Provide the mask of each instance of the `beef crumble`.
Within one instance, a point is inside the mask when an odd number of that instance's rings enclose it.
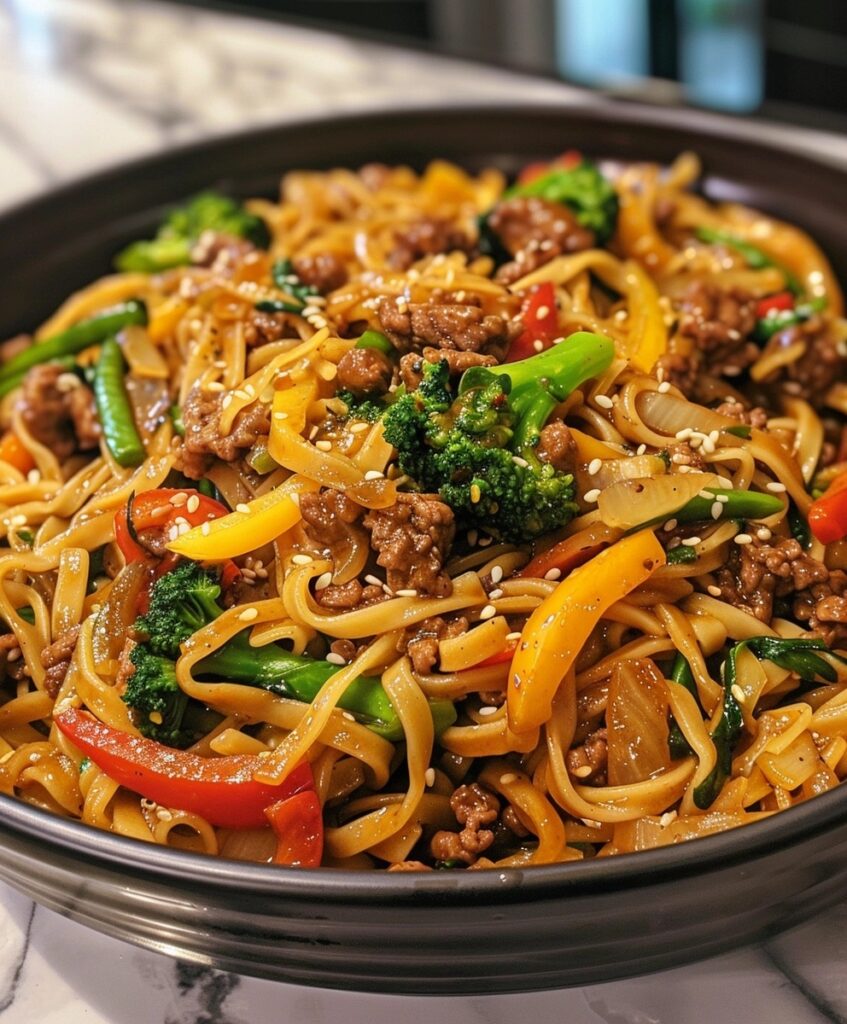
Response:
[[[577,778],[582,784],[605,785],[608,756],[607,737],[607,728],[600,728],[590,733],[585,739],[582,744],[569,750],[566,757],[566,764],[569,772]]]
[[[479,352],[501,358],[522,329],[520,322],[493,314],[485,314],[478,305],[453,301],[418,304],[383,297],[377,310],[381,326],[390,341],[400,352],[419,351],[427,347],[448,350]]]
[[[196,386],[189,393],[183,405],[182,412],[185,434],[182,445],[182,472],[191,479],[199,479],[204,476],[211,459],[215,457],[227,462],[235,461],[248,449],[254,446],[258,439],[267,435],[270,429],[269,410],[262,402],[253,402],[236,415],[230,434],[222,435],[220,431],[220,419],[223,408],[224,394],[204,391]]]
[[[77,625],[63,632],[49,645],[42,652],[42,664],[46,671],[44,682],[44,688],[50,697],[55,698],[63,683],[73,656],[81,627]]]
[[[342,259],[330,251],[311,255],[304,255],[296,257],[291,261],[295,273],[302,283],[315,289],[322,294],[326,294],[339,288],[347,281],[347,271]]]
[[[327,550],[331,555],[336,548],[347,545],[351,538],[350,528],[359,518],[362,511],[360,507],[340,491],[330,488],[325,488],[319,492],[302,494],[300,500],[300,509],[307,537],[318,547]]]
[[[495,833],[491,827],[497,821],[501,806],[497,795],[478,783],[457,787],[450,799],[450,805],[458,823],[464,827],[458,832],[440,830],[433,836],[430,846],[432,855],[437,862],[461,861],[471,864],[494,843]]]
[[[489,217],[489,224],[513,259],[498,269],[496,277],[500,282],[510,284],[558,256],[590,249],[595,243],[594,233],[580,224],[571,210],[565,205],[536,197],[516,197],[499,202]]]
[[[549,423],[541,430],[537,450],[537,454],[540,460],[550,464],[558,471],[564,473],[573,473],[578,460],[577,446],[569,429],[563,421],[554,421]]]
[[[428,674],[438,661],[440,640],[453,638],[466,633],[469,627],[468,620],[462,616],[448,621],[439,615],[422,621],[405,632],[399,646],[401,651],[405,651],[411,660],[414,671],[420,675]]]
[[[400,358],[400,379],[409,391],[416,390],[422,381],[424,361],[433,364],[444,360],[448,365],[448,370],[451,377],[461,376],[467,369],[477,366],[489,367],[498,365],[498,360],[494,357],[474,352],[445,349],[424,348],[422,353],[408,353]]]
[[[56,365],[46,364],[33,367],[24,378],[19,402],[23,422],[36,441],[49,448],[61,462],[79,451],[89,451],[98,447],[101,432],[93,392],[73,374]]]
[[[394,270],[405,271],[413,264],[425,256],[456,251],[469,252],[473,250],[473,243],[464,231],[449,221],[438,217],[424,217],[394,232],[394,247],[388,256],[388,262]]]
[[[392,591],[411,589],[423,595],[445,597],[452,593],[452,581],[443,570],[455,533],[454,515],[451,509],[435,495],[408,493],[399,493],[395,504],[387,508],[368,511],[363,523],[371,533],[371,546],[377,553],[377,564],[387,569],[387,584]]]
[[[833,383],[844,378],[847,368],[847,357],[831,331],[829,325],[822,317],[816,316],[779,331],[770,338],[764,350],[766,354],[786,349],[798,342],[802,342],[806,349],[796,360],[781,367],[775,375],[766,379],[766,383],[778,381],[787,393],[801,397],[813,403],[820,403]]]
[[[760,406],[749,408],[738,400],[732,399],[720,404],[715,410],[718,414],[726,416],[739,422],[757,429],[766,429],[768,420],[767,410]]]
[[[385,354],[376,349],[354,347],[343,354],[337,365],[337,375],[336,382],[339,389],[348,391],[357,398],[381,396],[388,392],[393,374],[393,365]]]

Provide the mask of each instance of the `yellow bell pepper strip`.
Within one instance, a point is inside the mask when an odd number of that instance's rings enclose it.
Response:
[[[628,288],[628,295],[631,300],[630,315],[629,336],[635,340],[635,346],[628,354],[630,361],[635,368],[645,373],[651,372],[659,358],[665,353],[667,346],[667,332],[659,300],[659,293],[653,281],[639,264],[632,262],[627,264],[626,277]]]
[[[591,632],[608,608],[649,578],[655,570],[666,562],[666,553],[652,531],[646,530],[620,540],[572,572],[535,610],[526,624],[512,663],[508,685],[507,708],[509,725],[515,733],[524,733],[545,723],[551,717],[553,701],[561,681],[572,666]]]
[[[196,561],[209,562],[221,562],[245,554],[273,541],[300,521],[301,515],[297,496],[305,492],[318,490],[318,483],[296,476],[286,481],[279,487],[247,503],[245,510],[238,510],[189,530],[168,544],[168,549],[174,553]]]

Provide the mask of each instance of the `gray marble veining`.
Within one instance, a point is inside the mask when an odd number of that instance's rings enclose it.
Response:
[[[561,103],[586,100],[580,91],[556,84],[296,28],[139,0],[2,0],[0,8],[0,207],[24,198],[60,181],[182,141],[287,118],[392,105],[531,99]],[[188,965],[108,939],[34,905],[0,884],[0,1024],[252,1024],[257,1021],[364,1024],[401,1021],[411,1024],[508,1024],[519,1019],[541,1024],[815,1024],[822,1021],[847,1022],[847,905],[769,944],[670,972],[600,986],[523,996],[420,999],[333,993],[246,978]],[[808,134],[805,143],[834,158],[847,159],[847,142]]]

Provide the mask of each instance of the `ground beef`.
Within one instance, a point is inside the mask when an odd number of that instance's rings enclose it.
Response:
[[[514,260],[498,268],[497,279],[508,284],[531,272],[559,255],[577,252],[592,248],[596,241],[592,231],[580,225],[573,213],[567,206],[537,197],[516,197],[500,202],[489,217],[489,225]]]
[[[732,399],[720,404],[715,411],[720,414],[735,420],[742,424],[748,425],[758,429],[767,429],[768,416],[766,410],[760,406],[748,408],[739,401]]]
[[[699,450],[692,448],[688,441],[675,441],[667,446],[666,450],[672,467],[686,466],[699,471],[704,471],[707,465]]]
[[[323,607],[342,611],[346,611],[373,604],[387,597],[382,587],[371,584],[363,586],[356,578],[344,584],[332,584],[315,592],[315,597],[318,604]]]
[[[795,617],[809,629],[821,636],[830,647],[841,648],[847,647],[847,573],[840,569],[830,570],[827,581],[814,583],[805,591],[795,596],[792,609]]]
[[[841,420],[830,417],[823,420],[824,430],[824,441],[821,453],[820,465],[824,468],[838,463],[847,462],[847,426]]]
[[[428,674],[438,661],[439,649],[438,645],[440,640],[453,638],[467,632],[469,625],[465,616],[447,621],[439,615],[425,620],[406,631],[399,645],[401,651],[405,651],[411,660],[415,672],[421,675]]]
[[[259,347],[266,344],[278,341],[285,336],[286,326],[282,315],[254,310],[251,314],[244,330],[245,343],[248,349]]]
[[[394,232],[394,247],[388,256],[389,264],[396,270],[405,271],[414,263],[425,256],[457,251],[470,252],[474,245],[465,232],[449,221],[438,217],[425,217]]]
[[[699,358],[698,354],[687,355],[680,352],[666,352],[659,359],[656,365],[656,371],[659,379],[669,383],[680,390],[685,396],[691,396],[695,394],[699,371]]]
[[[494,357],[474,352],[443,349],[425,348],[422,353],[408,353],[400,358],[400,378],[408,390],[416,390],[422,379],[424,362],[435,363],[443,360],[447,362],[451,378],[461,376],[467,369],[477,366],[497,366],[498,360]]]
[[[209,230],[202,233],[191,251],[191,262],[196,266],[212,267],[217,271],[224,271],[231,268],[256,248],[252,243],[243,238]]]
[[[733,545],[727,564],[718,570],[716,577],[724,599],[750,613],[763,622],[769,623],[773,614],[774,599],[797,595],[829,582],[831,573],[824,564],[805,553],[799,542],[794,539],[781,538],[772,543],[764,543],[757,540],[745,545]],[[810,597],[818,605],[813,593],[804,594],[799,607],[806,609]]]
[[[805,343],[805,351],[793,362],[780,368],[776,377],[770,378],[768,382],[775,380],[782,384],[786,392],[803,398],[813,403],[821,401],[834,382],[844,378],[847,371],[847,359],[836,338],[832,336],[829,325],[823,318],[816,316],[804,322],[788,327],[772,336],[763,350],[766,354],[790,347],[799,341]]]
[[[589,734],[581,745],[573,748],[567,753],[566,762],[568,771],[584,784],[604,785],[606,781],[606,773],[608,756],[607,743],[607,731],[604,727]]]
[[[361,514],[361,508],[340,491],[328,488],[319,492],[301,494],[300,507],[306,535],[317,546],[332,551],[340,546],[345,546],[349,543],[351,535],[349,528],[357,521]]]
[[[562,421],[554,421],[549,423],[541,430],[537,454],[542,461],[550,464],[558,471],[564,473],[573,473],[578,459],[577,447],[569,429]]]
[[[347,270],[342,260],[335,254],[328,252],[296,257],[292,260],[294,271],[302,283],[316,289],[319,293],[326,294],[341,287],[347,281]]]
[[[101,433],[93,393],[73,374],[54,364],[34,366],[24,377],[20,401],[21,414],[25,425],[34,438],[53,452],[60,461],[68,458],[79,451],[88,451],[97,447]]]
[[[756,325],[756,300],[752,294],[738,287],[726,289],[705,281],[697,281],[688,288],[681,303],[678,333],[681,337],[691,339],[701,356],[703,370],[712,376],[735,375],[758,358],[759,348],[749,337]]]
[[[42,651],[42,664],[46,671],[44,687],[49,696],[55,698],[63,683],[77,644],[80,629],[79,624],[65,631]]]
[[[494,314],[485,315],[479,306],[469,303],[447,302],[432,302],[425,304],[410,304],[402,300],[383,298],[378,305],[378,315],[382,328],[394,346],[401,352],[420,351],[427,347],[448,350],[479,352],[494,356],[499,360],[523,328],[519,322]]]
[[[377,564],[386,569],[388,586],[392,591],[412,589],[423,595],[445,597],[453,591],[450,578],[443,570],[455,532],[453,511],[435,495],[402,493],[397,495],[397,502],[388,508],[369,511],[363,523],[371,533],[371,546],[377,554]]]
[[[393,376],[393,366],[389,358],[376,348],[353,348],[347,351],[338,362],[336,383],[339,389],[348,391],[358,398],[379,396],[387,393]]]
[[[228,462],[235,461],[260,438],[269,434],[270,424],[268,407],[259,402],[254,402],[237,414],[229,435],[221,435],[219,425],[224,394],[208,392],[195,387],[188,395],[183,405],[182,412],[185,434],[182,446],[182,471],[190,479],[200,479],[205,475],[210,459],[215,457]]]
[[[436,861],[462,861],[468,864],[474,863],[480,855],[492,845],[495,835],[492,825],[496,822],[500,811],[500,802],[496,795],[478,783],[461,786],[455,790],[450,799],[451,808],[459,824],[463,826],[461,832],[437,831],[431,841],[431,853]]]

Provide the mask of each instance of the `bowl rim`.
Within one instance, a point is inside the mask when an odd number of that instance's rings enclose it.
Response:
[[[218,888],[253,895],[332,904],[340,902],[385,906],[414,902],[416,906],[436,906],[448,892],[453,902],[473,904],[495,897],[500,901],[541,900],[556,894],[572,895],[649,886],[655,880],[684,877],[750,863],[753,857],[775,849],[784,850],[816,837],[847,818],[847,786],[842,786],[765,819],[680,844],[605,858],[526,867],[454,872],[395,872],[316,868],[293,868],[220,858],[149,843],[104,831],[75,819],[64,818],[7,794],[0,794],[0,847],[6,836],[21,836],[43,847],[57,847],[81,863],[121,872],[143,873],[150,880],[177,880],[187,889]],[[483,117],[542,117],[631,128],[640,126],[698,134],[712,141],[740,141],[763,156],[788,157],[801,165],[844,181],[847,159],[798,147],[807,130],[791,127],[791,144],[781,128],[760,121],[686,108],[666,109],[630,103],[622,104],[595,99],[578,102],[540,102],[504,104],[495,101],[451,106],[390,107],[330,116],[310,116],[218,134],[99,169],[0,209],[0,229],[49,203],[62,203],[82,190],[104,188],[189,155],[196,157],[251,140],[273,139],[291,132],[313,129],[330,132],[334,125],[369,125],[391,121],[440,117],[454,120]]]

